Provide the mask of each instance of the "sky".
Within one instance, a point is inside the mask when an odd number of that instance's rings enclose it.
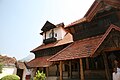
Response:
[[[41,29],[47,20],[54,24],[58,24],[62,22],[66,25],[70,24],[70,23],[75,21],[83,17],[87,11],[94,1],[95,0],[0,0],[0,54],[2,55],[6,55],[11,57],[15,57],[18,60],[23,58],[31,54],[30,51],[42,44],[42,37],[39,33],[41,32]]]

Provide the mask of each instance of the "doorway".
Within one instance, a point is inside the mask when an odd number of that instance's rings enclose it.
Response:
[[[17,74],[20,78],[20,80],[22,80],[23,76],[23,69],[17,69]]]

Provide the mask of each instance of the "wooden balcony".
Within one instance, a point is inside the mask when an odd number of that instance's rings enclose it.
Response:
[[[50,43],[57,41],[58,40],[54,37],[51,38],[45,39],[44,38],[43,43],[47,44]]]

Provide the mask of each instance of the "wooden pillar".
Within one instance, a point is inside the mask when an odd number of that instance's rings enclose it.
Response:
[[[86,69],[89,70],[89,61],[87,57],[86,60]]]
[[[64,62],[60,61],[59,70],[60,68],[60,80],[63,80],[63,63]]]
[[[46,38],[46,31],[45,33],[45,40]]]
[[[71,61],[69,61],[69,72],[70,70],[69,74],[69,78],[72,78],[72,71],[71,64],[72,66]]]
[[[52,28],[52,38],[54,38],[54,30]]]
[[[82,58],[80,58],[80,80],[84,80],[84,76],[83,67]]]
[[[105,53],[101,54],[103,55],[103,57],[105,68],[105,72],[107,80],[113,80],[111,78],[110,71],[108,65],[107,57]]]

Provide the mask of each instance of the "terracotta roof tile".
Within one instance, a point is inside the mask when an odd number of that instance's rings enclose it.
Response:
[[[78,58],[89,57],[90,55],[95,49],[100,41],[100,38],[101,40],[102,36],[97,36],[95,37],[89,38],[82,40],[76,41],[67,47],[63,49],[63,50],[59,52],[55,55],[50,58],[49,57],[49,61],[56,61],[65,60],[74,59]]]
[[[80,23],[88,21],[87,20],[85,16],[84,18],[82,18],[71,23],[64,27],[66,28],[70,27],[74,25],[76,25]]]
[[[94,2],[89,9],[83,18],[80,19],[75,21],[76,22],[73,22],[65,27],[66,28],[70,27],[74,25],[80,24],[81,23],[90,21],[97,12],[99,10],[100,6],[99,5],[101,1],[99,1],[95,0]],[[93,14],[94,14],[94,15],[93,16]],[[90,18],[90,19],[89,20],[89,18]]]
[[[56,42],[51,43],[47,44],[40,45],[40,46],[32,50],[31,52],[33,52],[44,49],[58,46],[66,44],[73,42],[73,38],[71,34],[69,33],[67,33],[64,38]]]
[[[79,24],[83,22],[87,22],[91,21],[96,14],[99,10],[103,9],[102,6],[103,6],[103,2],[102,1],[106,2],[105,3],[110,5],[116,8],[119,8],[120,10],[120,1],[118,0],[95,0],[94,2],[86,13],[84,17],[74,22],[73,22],[65,27],[66,28],[70,27],[74,25]]]
[[[36,58],[27,63],[27,66],[30,67],[47,67],[51,65],[53,63],[46,60],[52,56],[45,56],[43,57]]]
[[[7,65],[10,64],[15,64],[16,60],[17,59],[5,56],[0,55],[0,63],[3,64]]]
[[[26,67],[27,66],[23,63],[25,62],[20,62],[19,60],[16,64],[16,67],[20,69],[25,69]]]
[[[50,61],[55,61],[66,60],[80,58],[93,56],[97,50],[100,46],[107,36],[111,31],[113,29],[120,31],[120,28],[112,24],[111,26],[110,24],[110,26],[107,30],[104,35],[94,37],[88,38],[82,40],[76,41],[67,47],[63,49],[63,50],[59,52],[55,55],[54,54],[51,58],[47,59]]]

